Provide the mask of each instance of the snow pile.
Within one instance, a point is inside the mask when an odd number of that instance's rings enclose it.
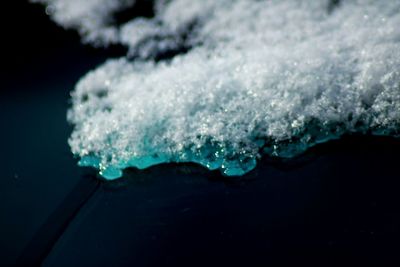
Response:
[[[122,169],[130,166],[142,168],[163,162],[196,162],[210,169],[219,169],[227,175],[242,175],[255,167],[257,159],[263,154],[285,157],[295,156],[315,144],[339,137],[345,133],[367,133],[398,136],[400,126],[400,1],[350,0],[346,1],[282,0],[259,1],[253,0],[175,0],[154,2],[154,18],[137,17],[121,25],[113,24],[112,16],[115,11],[134,5],[133,1],[90,0],[85,2],[74,0],[39,0],[48,4],[55,21],[67,27],[77,28],[86,41],[103,45],[119,43],[129,47],[128,56],[118,59],[111,59],[82,78],[72,94],[73,105],[67,117],[76,127],[69,141],[73,152],[81,158],[81,164],[97,167],[105,178],[111,179],[119,177]]]

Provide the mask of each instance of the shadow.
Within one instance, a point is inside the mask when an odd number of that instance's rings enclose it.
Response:
[[[336,9],[340,6],[341,0],[330,0],[328,4],[328,12],[329,14],[335,11],[335,9]]]

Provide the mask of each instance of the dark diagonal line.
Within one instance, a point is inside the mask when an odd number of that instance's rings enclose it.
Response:
[[[16,262],[16,266],[40,266],[46,257],[47,257],[54,246],[76,216],[98,189],[100,185],[100,181],[91,177],[83,177],[67,196],[56,210],[52,213],[44,224],[40,228],[26,247]]]

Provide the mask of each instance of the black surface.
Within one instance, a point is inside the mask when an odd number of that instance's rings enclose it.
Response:
[[[69,105],[69,93],[83,74],[103,61],[110,54],[119,54],[114,50],[102,51],[81,45],[77,33],[65,31],[51,22],[45,14],[42,6],[29,4],[24,1],[13,0],[2,4],[0,11],[2,30],[0,72],[1,87],[0,94],[0,213],[0,266],[8,266],[14,263],[26,247],[48,221],[75,187],[82,179],[83,171],[76,166],[76,161],[71,154],[67,142],[71,129],[66,120],[66,111]]]
[[[19,256],[16,262],[16,266],[38,266],[46,259],[56,243],[65,232],[75,218],[80,210],[87,202],[97,190],[99,186],[99,180],[89,176],[81,178],[79,182],[55,210],[52,214],[49,215],[44,224],[40,227]]]
[[[81,45],[76,33],[64,31],[48,20],[42,7],[17,1],[9,2],[1,11],[6,37],[2,42],[0,109],[0,146],[3,150],[0,154],[0,266],[10,266],[18,260],[26,265],[40,264],[43,260],[43,266],[275,266],[281,265],[352,266],[400,266],[399,250],[400,228],[399,159],[400,141],[389,138],[350,137],[316,147],[301,158],[284,162],[265,158],[254,171],[240,179],[228,179],[192,165],[162,165],[143,171],[128,170],[123,178],[112,183],[96,180],[93,171],[79,168],[71,154],[67,142],[71,129],[65,120],[70,91],[81,76],[109,57],[121,54],[121,49],[97,50]]]
[[[166,165],[155,167],[145,171],[131,171],[121,181],[103,184],[69,227],[45,261],[44,266],[265,266],[306,264],[316,266],[387,266],[400,264],[399,252],[400,197],[398,193],[397,152],[400,148],[399,142],[376,138],[347,138],[341,141],[320,146],[301,158],[285,163],[274,163],[266,160],[255,171],[239,180],[225,180],[220,176],[192,166]]]

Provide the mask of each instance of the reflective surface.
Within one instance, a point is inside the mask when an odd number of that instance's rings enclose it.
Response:
[[[71,131],[65,119],[70,90],[81,75],[104,59],[104,54],[116,51],[95,51],[80,45],[78,37],[54,26],[47,20],[42,9],[16,5],[22,13],[20,18],[24,26],[12,25],[25,33],[14,38],[7,48],[9,56],[4,59],[5,88],[0,95],[1,146],[0,161],[0,266],[9,266],[17,261],[47,266],[249,266],[314,264],[319,266],[368,265],[382,266],[399,264],[400,212],[398,161],[399,141],[385,138],[353,137],[319,146],[300,158],[287,162],[277,162],[271,159],[264,159],[255,170],[240,179],[228,179],[194,165],[160,165],[144,171],[128,170],[123,178],[114,182],[99,181],[95,176],[95,171],[78,167],[70,152],[66,141]],[[25,37],[32,41],[30,46],[20,45]]]

